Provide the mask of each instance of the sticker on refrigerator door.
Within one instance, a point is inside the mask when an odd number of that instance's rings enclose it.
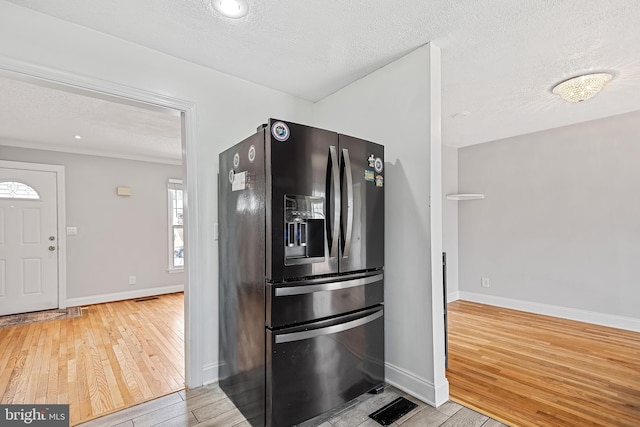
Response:
[[[235,153],[233,160],[234,168],[237,168],[239,165],[239,154],[237,153]]]
[[[232,186],[232,191],[238,191],[245,190],[247,187],[247,173],[245,170],[244,172],[240,172],[235,174],[233,179]]]
[[[381,173],[383,170],[383,166],[384,168],[383,162],[380,158],[376,158],[374,162],[374,168],[377,173]]]
[[[251,145],[248,152],[248,160],[252,163],[255,159],[256,152],[255,151],[255,146],[253,145]]]
[[[375,164],[375,158],[373,154],[371,154],[368,158],[368,163],[369,167],[373,168]]]
[[[366,170],[365,169],[364,174],[365,181],[372,182],[374,182],[375,178],[374,177],[374,171],[372,170]]]
[[[287,125],[283,122],[275,122],[272,126],[271,130],[272,134],[276,140],[283,142],[287,140],[290,135],[290,131]]]
[[[384,179],[383,176],[379,175],[378,174],[375,178],[375,185],[378,187],[383,187],[384,183]]]

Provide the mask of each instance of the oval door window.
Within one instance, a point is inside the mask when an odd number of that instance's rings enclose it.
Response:
[[[14,181],[4,181],[0,183],[0,198],[19,199],[26,199],[39,200],[40,197],[37,191],[30,186],[26,184],[20,182]]]

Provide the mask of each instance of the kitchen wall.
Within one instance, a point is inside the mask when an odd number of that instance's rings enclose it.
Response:
[[[139,297],[182,290],[185,278],[184,273],[171,273],[167,272],[169,247],[168,234],[167,182],[169,178],[181,178],[182,170],[180,166],[75,154],[3,146],[0,140],[0,157],[4,160],[61,165],[65,166],[66,190],[66,213],[67,227],[77,227],[78,235],[67,237],[67,297],[69,306]],[[134,194],[130,197],[116,196],[116,186],[129,186]],[[131,275],[136,276],[136,285],[129,285],[128,281]]]
[[[459,203],[460,294],[463,298],[640,331],[640,287],[638,283],[640,272],[640,158],[640,111],[627,114],[459,149],[459,188],[467,192],[483,192],[486,199]],[[489,288],[481,287],[481,277],[489,278]]]
[[[257,126],[271,116],[282,117],[301,123],[312,123],[312,104],[289,95],[235,78],[107,35],[5,2],[0,2],[0,69],[4,57],[37,66],[101,80],[178,99],[187,100],[196,103],[195,132],[190,149],[197,162],[190,166],[197,176],[188,189],[189,204],[196,207],[189,232],[197,247],[190,255],[197,268],[189,279],[192,295],[198,296],[189,310],[196,318],[192,324],[201,334],[191,337],[190,347],[196,349],[189,359],[194,365],[186,370],[192,386],[217,380],[217,332],[218,302],[217,243],[214,239],[214,225],[217,221],[217,157],[219,152],[254,132]]]
[[[437,247],[440,237],[431,234],[432,220],[439,220],[441,174],[440,173],[439,94],[440,59],[437,47],[427,45],[359,80],[317,103],[314,110],[315,123],[319,126],[380,143],[385,145],[385,159],[384,176],[385,182],[385,309],[387,380],[426,401],[437,405],[448,399],[448,383],[444,375],[444,342],[443,337],[441,267],[441,247]]]
[[[447,200],[445,195],[458,193],[458,159],[457,148],[452,146],[442,145],[442,218],[443,250],[447,255],[447,300],[452,301],[458,298],[458,201]]]

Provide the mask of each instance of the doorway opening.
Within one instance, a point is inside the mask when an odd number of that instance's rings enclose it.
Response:
[[[141,116],[134,116],[133,120],[140,120],[146,110],[157,115],[166,114],[174,118],[173,123],[178,123],[178,158],[164,162],[162,156],[146,161],[152,156],[135,154],[128,156],[119,155],[111,156],[104,152],[87,150],[86,146],[71,150],[59,141],[51,141],[51,147],[37,147],[35,141],[25,141],[19,138],[3,139],[0,144],[3,159],[11,158],[19,151],[26,153],[53,153],[58,161],[63,155],[75,156],[75,160],[93,157],[126,163],[153,165],[170,164],[178,170],[161,183],[164,200],[159,215],[166,219],[160,231],[163,241],[168,243],[166,218],[168,214],[167,203],[167,184],[171,178],[183,180],[184,190],[184,223],[180,228],[181,239],[183,243],[177,259],[173,247],[170,255],[163,254],[164,273],[175,277],[178,269],[165,265],[170,258],[174,263],[183,262],[183,271],[184,299],[180,296],[171,300],[174,307],[178,301],[184,326],[181,331],[183,362],[181,387],[185,385],[197,386],[201,384],[201,375],[198,369],[190,369],[190,363],[198,360],[190,334],[197,334],[195,319],[196,308],[192,301],[197,298],[196,291],[189,287],[189,272],[194,270],[189,257],[189,248],[195,245],[196,237],[190,238],[188,221],[190,209],[195,210],[195,192],[190,184],[195,181],[188,178],[196,175],[193,159],[189,160],[192,130],[192,118],[196,110],[192,104],[141,91],[104,82],[71,76],[51,70],[45,71],[35,68],[24,71],[25,66],[21,63],[20,72],[16,72],[12,64],[2,63],[0,67],[0,79],[13,81],[32,86],[34,91],[41,89],[54,90],[69,95],[78,96],[101,101],[103,105],[112,105],[116,111],[120,105],[140,111]],[[102,313],[102,320],[107,316],[118,316],[109,306],[110,302],[121,299],[130,299],[129,307],[149,306],[157,301],[150,300],[135,302],[141,295],[136,295],[136,285],[140,285],[141,275],[126,273],[131,290],[116,292],[109,298],[109,291],[95,295],[78,293],[66,295],[59,299],[58,307],[64,307],[67,301],[77,306],[89,306]],[[87,225],[68,224],[58,233],[62,238],[80,236],[88,229]],[[102,260],[104,264],[110,265],[112,270],[116,270],[123,263],[115,261],[119,252],[115,250],[112,257]],[[77,277],[69,277],[60,279],[60,288],[64,293]],[[91,320],[89,316],[82,316],[80,321],[89,322],[96,330],[104,326]],[[111,187],[112,196],[121,201],[127,200],[125,196],[117,194],[118,189]],[[83,418],[71,422],[75,424],[100,415],[100,413],[89,414],[89,418],[84,417],[88,413],[83,413]],[[169,286],[161,286],[161,294],[178,290]],[[88,174],[100,175],[99,171],[87,164]],[[78,254],[69,251],[69,264],[73,263]],[[137,194],[141,199],[143,194],[133,193],[127,201],[134,200]],[[96,183],[86,191],[99,191]],[[28,160],[43,163],[42,156]],[[115,409],[106,408],[105,414],[123,408],[115,407]],[[94,240],[93,248],[102,245],[99,240]],[[64,110],[64,104],[58,104],[57,109]],[[123,177],[122,171],[118,169],[113,171]],[[107,107],[102,113],[107,114],[112,111]],[[66,215],[60,215],[63,226]],[[35,330],[38,326],[27,326],[31,330]],[[125,129],[131,123],[123,123]],[[96,306],[90,303],[105,303]],[[55,160],[49,163],[63,163]],[[69,217],[73,216],[72,212],[67,212]],[[80,221],[77,215],[73,221]],[[14,330],[10,335],[16,337]],[[146,174],[142,169],[139,174]],[[119,386],[115,383],[108,386]]]

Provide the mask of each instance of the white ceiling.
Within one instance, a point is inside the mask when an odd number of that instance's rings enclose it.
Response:
[[[487,0],[349,0],[249,0],[249,14],[237,21],[221,17],[212,8],[209,0],[8,0],[14,3],[266,86],[315,102],[429,41],[442,48],[443,142],[449,145],[464,146],[589,120],[640,110],[640,0],[539,0],[533,1]],[[579,104],[566,103],[549,91],[553,85],[569,77],[589,71],[610,71],[615,78],[597,97]]]
[[[24,81],[9,72],[0,74],[0,145],[4,145],[116,157],[140,160],[179,164],[181,160],[181,119],[179,112],[80,90],[72,90],[63,86],[37,81],[33,79]],[[82,139],[75,139],[76,134]]]

